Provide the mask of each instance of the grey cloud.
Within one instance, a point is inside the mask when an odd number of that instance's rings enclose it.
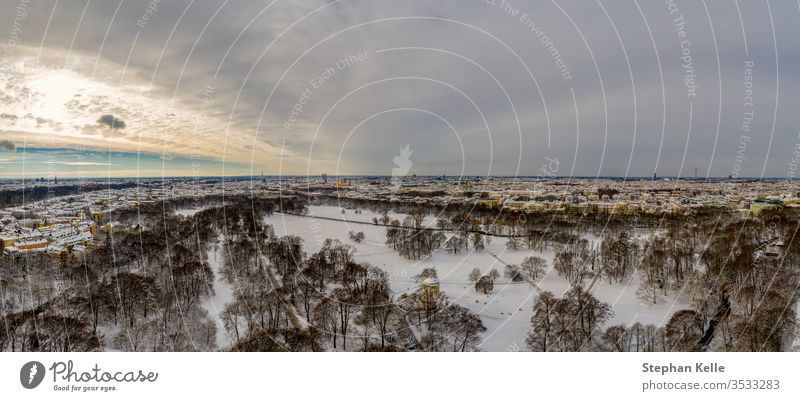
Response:
[[[6,140],[0,140],[0,151],[13,152],[17,151],[16,150],[16,146],[14,142]]]
[[[123,129],[126,127],[126,123],[124,121],[114,117],[113,115],[108,114],[98,117],[97,123],[104,125],[112,129]]]

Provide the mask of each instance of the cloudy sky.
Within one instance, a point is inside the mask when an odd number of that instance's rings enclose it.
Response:
[[[57,174],[64,176],[132,176],[250,174],[391,174],[402,146],[411,149],[409,174],[488,175],[543,175],[542,167],[559,176],[692,176],[786,176],[797,169],[792,154],[799,142],[800,3],[788,1],[526,1],[476,0],[408,1],[109,0],[0,0],[0,178]]]

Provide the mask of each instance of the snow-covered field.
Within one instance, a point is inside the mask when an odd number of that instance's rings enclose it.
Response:
[[[234,297],[232,286],[221,277],[220,270],[223,256],[221,250],[221,246],[217,245],[207,251],[208,262],[215,275],[214,289],[215,295],[204,300],[202,304],[214,321],[217,327],[216,340],[217,346],[220,348],[228,347],[231,343],[231,338],[225,330],[220,314],[224,309],[226,303],[232,302]],[[222,236],[220,236],[219,243],[222,244]]]
[[[512,283],[504,278],[499,278],[491,295],[478,294],[468,279],[469,272],[476,267],[485,273],[493,269],[503,272],[504,265],[497,261],[488,251],[463,251],[458,254],[448,254],[442,249],[421,261],[409,261],[384,245],[386,227],[369,224],[357,224],[346,220],[369,223],[380,214],[364,210],[361,215],[348,208],[343,215],[339,206],[310,206],[308,216],[298,216],[275,213],[265,221],[274,227],[276,235],[297,235],[304,239],[304,249],[307,254],[315,253],[327,238],[338,239],[356,247],[355,259],[360,262],[367,262],[387,272],[395,295],[416,290],[418,284],[411,278],[429,266],[437,269],[441,287],[450,301],[468,308],[480,315],[487,330],[482,336],[481,349],[487,351],[513,351],[525,349],[525,339],[529,330],[533,303],[536,299],[536,291],[527,283]],[[597,298],[612,305],[614,315],[607,324],[631,324],[636,323],[663,325],[675,311],[686,307],[685,303],[678,301],[671,297],[661,300],[655,305],[644,302],[635,295],[640,282],[635,276],[628,283],[611,285],[599,280],[591,291]],[[552,269],[554,255],[552,249],[542,252],[532,252],[526,249],[511,251],[505,248],[506,238],[492,237],[486,248],[509,264],[520,264],[527,256],[535,255],[546,259],[550,267],[547,274],[538,284],[540,288],[560,296],[569,289],[569,284]],[[232,287],[220,279],[219,270],[222,255],[215,246],[208,251],[208,261],[217,276],[215,296],[204,301],[204,306],[218,324],[217,343],[221,348],[230,345],[230,339],[223,327],[219,314],[233,298]],[[364,232],[365,240],[358,245],[348,239],[348,231]],[[175,213],[190,217],[201,209],[181,209]],[[405,215],[390,212],[389,217],[402,220]],[[434,216],[425,219],[426,225],[435,222]]]
[[[187,208],[185,209],[179,209],[175,211],[175,214],[185,217],[190,217],[199,212],[203,210],[202,208]]]
[[[396,294],[415,290],[417,286],[412,277],[427,267],[436,267],[441,283],[441,290],[447,294],[449,300],[468,308],[479,314],[488,330],[484,334],[480,348],[487,351],[522,350],[525,346],[524,341],[529,330],[533,303],[536,298],[536,291],[527,283],[511,283],[503,278],[499,279],[490,295],[477,294],[468,278],[469,272],[476,267],[485,272],[495,268],[502,273],[504,266],[485,251],[464,251],[455,255],[440,250],[422,261],[409,261],[385,246],[385,227],[312,218],[318,216],[369,222],[376,214],[365,210],[359,215],[348,209],[343,216],[340,208],[329,206],[311,206],[309,216],[303,217],[276,213],[267,219],[267,223],[273,225],[276,235],[296,235],[304,238],[304,249],[309,254],[317,251],[326,238],[337,239],[357,247],[355,259],[360,262],[367,262],[384,270],[389,274],[391,287]],[[626,285],[614,285],[598,282],[591,291],[597,298],[612,305],[615,314],[608,324],[654,323],[662,326],[675,311],[686,306],[669,297],[655,305],[644,303],[635,294],[639,284],[635,277]],[[547,260],[551,268],[549,272],[539,285],[543,290],[550,291],[559,296],[569,289],[569,284],[552,270],[553,253],[549,250],[543,253],[526,250],[510,251],[505,248],[505,238],[492,238],[492,242],[486,248],[508,263],[519,264],[529,255],[537,255]],[[347,239],[349,231],[365,232],[365,241],[358,245]],[[403,217],[395,214],[393,218]]]

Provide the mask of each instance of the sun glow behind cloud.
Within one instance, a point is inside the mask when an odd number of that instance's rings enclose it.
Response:
[[[49,55],[38,60],[29,50],[13,58],[0,60],[0,81],[7,83],[0,90],[0,100],[4,105],[0,119],[0,129],[3,139],[14,142],[17,147],[67,148],[155,154],[168,166],[177,157],[222,161],[242,172],[240,161],[254,159],[254,172],[265,168],[258,162],[271,159],[276,150],[252,140],[252,134],[230,130],[224,117],[203,109],[200,100],[193,104],[171,98],[152,88],[131,72],[123,76],[124,67],[101,61],[95,69],[94,61],[83,57],[72,57],[65,62],[65,55]],[[218,163],[221,170],[207,174],[218,174],[222,172],[223,163]],[[118,124],[107,124],[106,120],[118,121]]]
[[[28,87],[36,93],[45,95],[36,97],[22,104],[28,113],[42,116],[57,121],[73,121],[81,117],[76,113],[72,113],[67,106],[73,96],[82,92],[93,93],[96,89],[89,80],[70,70],[44,70],[32,74],[28,81]]]

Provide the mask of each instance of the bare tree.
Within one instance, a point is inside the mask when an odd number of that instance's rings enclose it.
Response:
[[[526,344],[531,351],[537,351],[546,352],[550,350],[551,345],[549,342],[552,336],[553,328],[554,308],[558,299],[550,292],[543,292],[538,298],[533,308],[533,315],[531,319],[532,328],[526,340]]]
[[[485,244],[484,237],[481,233],[473,233],[471,239],[473,248],[477,251],[483,250],[485,248]]]
[[[703,322],[699,314],[692,310],[685,309],[675,312],[666,325],[666,337],[671,349],[675,351],[694,351],[700,339],[704,333],[704,327]]]
[[[497,269],[492,269],[488,274],[489,278],[490,276],[493,282],[497,280],[501,275]]]
[[[510,236],[507,241],[506,243],[506,247],[507,249],[515,251],[519,249],[522,245],[522,239],[518,237],[514,236]]]
[[[445,250],[449,253],[457,254],[461,249],[463,245],[462,238],[456,235],[452,235],[445,243]]]
[[[519,282],[525,280],[520,270],[519,266],[513,265],[506,265],[504,269],[504,276],[513,282]]]
[[[546,293],[542,294],[534,307],[534,316],[532,320],[532,328],[527,341],[529,349],[545,351],[555,350],[562,351],[579,351],[593,348],[593,340],[601,326],[612,316],[610,305],[599,301],[579,286],[574,286],[561,299],[555,298],[552,294]]]
[[[489,275],[483,275],[475,284],[475,290],[484,294],[488,294],[493,290],[494,284],[494,279]]]
[[[477,349],[477,345],[480,339],[479,333],[487,331],[479,316],[468,309],[459,305],[454,304],[450,304],[440,311],[435,321],[431,326],[430,330],[437,333],[442,342],[448,344],[447,350],[455,352],[473,351]]]
[[[356,243],[360,243],[364,240],[365,236],[363,232],[359,232],[349,231],[349,232],[348,236],[350,240],[356,242]]]
[[[481,278],[482,274],[480,269],[476,267],[477,268],[473,268],[468,277],[469,281],[474,283],[478,281]]]
[[[520,270],[524,277],[530,280],[534,281],[538,280],[539,276],[544,275],[547,264],[544,258],[536,256],[527,256],[520,266]]]
[[[431,267],[432,268],[423,268],[423,270],[418,274],[413,276],[413,279],[417,282],[421,282],[429,278],[437,278],[438,276],[437,272],[435,268]]]

